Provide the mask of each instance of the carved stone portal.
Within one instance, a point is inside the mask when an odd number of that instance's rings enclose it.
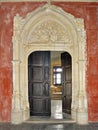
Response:
[[[29,118],[30,118],[29,112],[28,91],[28,57],[30,53],[38,50],[43,51],[43,50],[58,51],[66,51],[71,55],[72,59],[72,96],[71,115],[72,119],[73,119],[79,124],[87,124],[88,122],[88,113],[87,104],[86,83],[86,34],[84,28],[84,23],[83,19],[76,18],[70,14],[69,14],[65,12],[60,8],[56,6],[49,4],[44,5],[46,6],[41,7],[36,10],[32,12],[27,14],[26,18],[23,18],[17,14],[14,18],[13,50],[13,62],[12,60],[13,66],[13,92],[12,105],[12,109],[11,122],[15,124],[21,123]]]

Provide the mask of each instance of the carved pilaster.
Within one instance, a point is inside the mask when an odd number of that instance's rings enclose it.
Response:
[[[87,102],[86,89],[86,71],[85,67],[86,67],[85,61],[81,60],[79,62],[79,81],[80,79],[79,86],[79,94],[78,99],[79,97],[77,112],[77,120],[78,124],[87,124],[88,122],[88,112],[87,108],[88,110],[87,106]]]
[[[28,84],[25,83],[25,75],[28,75],[27,70],[23,69],[25,68],[23,63],[20,63],[20,75],[21,79],[20,84],[21,88],[20,86],[20,91],[23,97],[21,100],[21,107],[23,111],[23,116],[22,114],[23,120],[27,120],[29,117],[29,112],[30,114],[29,110],[29,106],[28,95]],[[28,79],[28,76],[27,77]]]
[[[22,19],[18,14],[14,17],[14,25],[13,38],[13,60],[19,60],[19,54],[20,56],[19,48],[20,44],[19,46],[20,42],[19,44],[21,34],[21,30],[22,26],[21,27]]]
[[[22,122],[22,113],[21,102],[21,98],[23,98],[21,94],[20,87],[20,81],[19,83],[20,79],[20,72],[19,74],[20,68],[20,61],[16,60],[14,60],[12,61],[13,65],[13,88],[12,103],[12,112],[11,119],[12,123],[17,124]]]
[[[86,35],[83,24],[82,25],[83,21],[84,20],[80,21],[80,18],[77,22],[77,24],[79,27],[78,29],[77,27],[78,37],[78,45],[79,51],[78,49],[79,55],[79,62],[78,60],[79,68],[79,86],[78,99],[79,97],[77,112],[77,120],[78,124],[87,124],[88,122],[88,112],[87,108],[88,110],[87,105],[86,86]]]

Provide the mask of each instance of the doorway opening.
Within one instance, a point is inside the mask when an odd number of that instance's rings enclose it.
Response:
[[[28,94],[29,98],[30,114],[32,116],[47,116],[52,119],[62,119],[67,117],[64,115],[70,115],[66,118],[70,117],[71,111],[72,90],[72,85],[71,81],[72,77],[71,57],[69,53],[65,52],[55,51],[35,51],[30,54],[28,58]]]

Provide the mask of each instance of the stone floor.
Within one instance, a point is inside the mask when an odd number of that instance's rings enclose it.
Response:
[[[58,119],[63,119],[62,106],[62,100],[51,100],[51,118]]]
[[[0,126],[0,130],[98,130],[98,123],[94,123],[87,125],[78,125],[74,123],[72,124],[68,123],[64,124],[33,124],[25,123],[18,125],[13,125],[9,123],[1,123]]]
[[[70,119],[71,117],[72,116],[68,114],[67,116],[67,114],[65,115],[62,111],[62,100],[51,100],[51,119]]]

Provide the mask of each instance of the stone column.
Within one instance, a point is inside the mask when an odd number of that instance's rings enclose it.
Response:
[[[73,74],[72,77],[72,83],[73,81],[72,86],[72,110],[71,111],[72,119],[76,120],[77,111],[77,107],[78,95],[78,87],[79,81],[78,77],[79,79],[78,72],[79,74],[78,69],[78,65],[77,60],[73,59],[76,60],[72,62],[73,64],[72,73]],[[75,63],[73,63],[73,62],[74,62]]]
[[[86,62],[82,61],[79,61],[79,81],[80,79],[79,86],[79,97],[77,98],[79,98],[78,102],[77,115],[77,123],[80,124],[88,124],[88,115],[87,104],[86,89],[86,81],[82,81],[86,79],[85,74],[85,64],[84,63]]]
[[[28,64],[25,65],[23,61],[20,65],[20,80],[21,78],[20,84],[21,88],[20,86],[21,90],[22,96],[21,105],[21,106],[23,110],[23,121],[27,120],[27,118],[28,120],[30,116],[29,112],[29,108],[28,95],[28,82],[27,84],[28,79],[27,74],[28,76],[27,70],[29,69],[25,66],[28,66]]]
[[[85,54],[86,50],[86,37],[85,37],[86,35],[84,30],[83,29],[79,29],[81,30],[78,30],[79,38],[78,36],[79,43],[79,47],[78,45],[79,49],[79,58],[78,62],[79,66],[79,87],[78,96],[78,100],[77,115],[77,123],[80,124],[88,124],[88,112],[87,103],[86,84],[86,52]]]
[[[20,69],[19,64],[20,66],[20,61],[18,60],[13,60],[12,64],[13,62],[13,87],[12,102],[12,106],[11,121],[12,123],[17,124],[21,123],[23,119],[22,118],[22,111],[21,104],[21,100],[22,96],[21,98],[20,87],[20,77],[19,73]]]
[[[11,122],[14,124],[18,124],[22,122],[23,121],[22,112],[23,114],[21,104],[22,96],[20,88],[20,42],[21,44],[20,40],[21,24],[20,25],[21,19],[19,16],[20,15],[16,15],[14,18],[14,25],[13,40],[13,62],[12,60],[13,68],[13,87],[12,102],[12,109],[11,118]]]

